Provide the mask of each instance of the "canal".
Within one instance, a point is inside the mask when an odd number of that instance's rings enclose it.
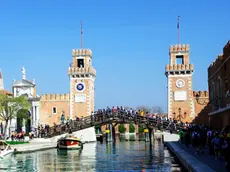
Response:
[[[172,171],[176,172],[183,171],[180,166],[170,152],[164,148],[164,146],[161,141],[154,141],[151,148],[149,142],[139,141],[126,141],[125,137],[120,137],[115,140],[117,141],[108,144],[99,142],[95,143],[91,143],[85,144],[82,151],[75,150],[67,151],[61,151],[54,149],[26,154],[19,154],[15,155],[11,158],[0,161],[0,171],[21,172],[84,172],[99,171],[97,172],[110,171],[152,171],[163,172]],[[136,140],[140,140],[138,137]]]

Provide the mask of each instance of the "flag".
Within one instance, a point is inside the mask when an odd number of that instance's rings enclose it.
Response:
[[[178,19],[177,25],[177,29],[181,28],[180,27],[179,21],[180,17],[179,15],[177,19]]]

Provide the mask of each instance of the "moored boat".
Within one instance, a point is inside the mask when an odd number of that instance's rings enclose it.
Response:
[[[67,149],[65,150],[72,149],[81,149],[83,148],[83,144],[81,140],[77,137],[72,135],[67,135],[64,137],[60,138],[57,142],[57,148],[60,149]]]
[[[11,146],[7,144],[4,140],[0,140],[0,158],[4,158],[9,156],[13,154],[14,152],[14,150],[10,147]]]

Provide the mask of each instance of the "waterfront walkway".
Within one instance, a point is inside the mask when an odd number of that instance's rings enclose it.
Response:
[[[11,146],[16,152],[14,153],[28,153],[38,151],[49,149],[56,148],[57,144],[56,142],[53,142],[49,139],[34,139],[32,140],[28,143],[15,145],[11,145]]]
[[[191,146],[193,145],[189,145],[189,148],[188,148],[183,144],[181,144],[177,142],[176,144],[181,148],[185,150],[188,153],[194,157],[208,166],[217,172],[227,172],[226,167],[225,169],[225,164],[224,159],[219,160],[215,160],[214,156],[209,155],[209,152],[207,146],[205,147],[204,152],[205,153],[199,154],[195,154],[195,149]]]

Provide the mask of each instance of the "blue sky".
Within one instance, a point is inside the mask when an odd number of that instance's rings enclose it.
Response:
[[[125,105],[134,107],[139,105],[154,106],[161,106],[166,112],[167,108],[167,80],[164,74],[165,66],[169,61],[169,45],[177,43],[177,16],[181,15],[181,43],[190,43],[191,51],[190,58],[195,67],[193,78],[193,90],[207,90],[207,69],[210,63],[222,52],[222,48],[229,39],[230,31],[229,12],[230,1],[226,0],[218,1],[195,1],[163,0],[159,1],[151,0],[138,1],[118,0],[114,1],[102,0],[98,1],[92,0],[79,1],[75,0],[48,0],[35,1],[27,0],[20,1],[16,0],[0,1],[0,67],[3,71],[5,88],[11,91],[12,79],[21,79],[21,67],[25,66],[28,79],[36,79],[38,94],[51,93],[69,93],[69,80],[67,74],[67,70],[71,60],[71,49],[80,47],[80,21],[83,20],[84,30],[84,47],[93,50],[93,64],[97,71],[97,76],[95,85],[96,91],[96,108],[102,108],[108,105]]]

